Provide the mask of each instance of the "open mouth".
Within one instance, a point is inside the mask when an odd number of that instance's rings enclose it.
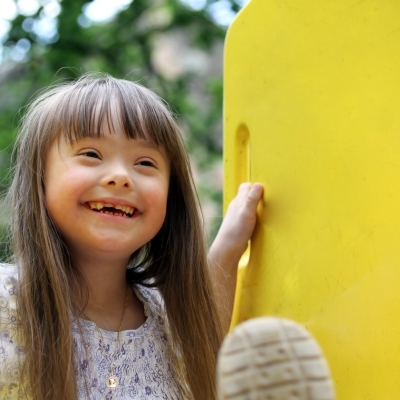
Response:
[[[109,203],[95,202],[87,202],[88,205],[93,211],[128,218],[132,217],[135,211],[135,209],[129,206],[115,205]]]

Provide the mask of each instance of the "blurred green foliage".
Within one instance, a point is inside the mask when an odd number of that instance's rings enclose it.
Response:
[[[215,165],[220,162],[222,149],[222,72],[217,68],[214,72],[191,69],[183,69],[172,76],[155,62],[155,52],[160,51],[160,37],[183,37],[189,49],[197,49],[199,53],[210,57],[217,52],[217,58],[221,57],[221,50],[226,28],[217,24],[206,9],[216,2],[208,0],[200,10],[191,9],[178,0],[135,0],[106,23],[89,23],[82,11],[88,0],[65,0],[60,3],[61,9],[56,17],[57,29],[52,37],[42,37],[31,27],[44,17],[45,0],[35,14],[30,16],[18,15],[12,22],[12,26],[4,45],[5,59],[0,67],[0,190],[4,194],[10,182],[6,172],[10,167],[10,157],[19,119],[26,105],[38,90],[57,81],[74,78],[87,71],[103,71],[117,77],[138,81],[156,92],[168,102],[176,113],[185,134],[188,149],[196,166],[198,176],[207,177],[199,185],[200,196],[206,201],[217,203],[216,212],[221,216],[221,185],[211,178],[215,173]],[[22,43],[28,49],[23,59],[17,62],[8,57]],[[221,219],[216,218],[209,228],[213,237]],[[230,6],[235,13],[240,8],[238,0],[229,0]],[[4,216],[0,222],[0,236],[4,236]],[[4,254],[4,247],[0,240],[0,260]],[[177,54],[176,64],[181,63]]]

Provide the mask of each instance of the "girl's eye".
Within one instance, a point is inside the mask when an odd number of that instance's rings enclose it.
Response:
[[[98,154],[94,151],[87,151],[83,153],[80,154],[90,158],[100,158]]]
[[[148,160],[143,160],[138,162],[138,165],[149,167],[155,167],[155,165],[152,161]]]

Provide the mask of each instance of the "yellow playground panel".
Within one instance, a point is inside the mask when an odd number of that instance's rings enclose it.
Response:
[[[400,398],[400,2],[392,0],[252,0],[240,13],[228,32],[225,57],[225,189],[224,200],[225,206],[234,197],[238,184],[247,180],[262,182],[265,186],[264,204],[259,210],[259,221],[250,249],[250,260],[243,259],[240,269],[233,324],[259,315],[276,315],[294,319],[305,325],[319,341],[328,359],[334,377],[338,400],[391,400]]]

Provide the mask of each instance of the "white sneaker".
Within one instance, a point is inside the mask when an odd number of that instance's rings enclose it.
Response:
[[[237,326],[233,331],[224,341],[220,350],[217,368],[218,391],[220,400],[334,400],[335,396],[328,365],[317,342],[304,327],[288,319],[263,317],[249,320]]]

